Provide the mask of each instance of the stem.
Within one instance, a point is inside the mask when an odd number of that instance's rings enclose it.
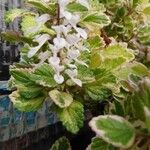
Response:
[[[138,137],[150,138],[150,134],[148,133],[138,132],[137,134],[137,138]]]
[[[150,140],[149,140],[139,149],[143,150],[147,150],[147,149],[150,144]]]
[[[60,25],[60,8],[58,3],[57,6],[57,25]]]
[[[101,33],[101,37],[103,38],[106,45],[107,46],[112,42],[110,38],[109,40],[109,38],[104,30],[102,28]]]

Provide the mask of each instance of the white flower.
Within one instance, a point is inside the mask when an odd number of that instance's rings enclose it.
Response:
[[[39,53],[39,54],[38,58],[42,61],[44,61],[48,59],[50,55],[50,52],[48,51],[43,52]]]
[[[77,27],[75,27],[75,29],[77,32],[79,37],[81,37],[85,39],[87,39],[88,36],[85,30],[81,28]]]
[[[54,66],[59,65],[60,62],[60,58],[58,57],[50,57],[48,61],[50,61],[48,62]]]
[[[70,0],[58,0],[59,7],[60,11],[60,18],[66,17],[65,16],[65,14],[68,18],[68,16],[72,14],[71,13],[69,14],[69,11],[67,15],[67,11],[65,10],[67,5],[69,4]]]
[[[67,11],[63,11],[63,13],[62,13],[64,17],[68,20],[70,20],[71,19],[73,15],[69,12]]]
[[[59,49],[54,45],[50,44],[49,43],[49,47],[53,54],[53,56],[55,56],[56,57],[58,52],[61,50]]]
[[[78,79],[77,78],[77,74],[78,74],[76,69],[68,69],[64,71],[66,72],[65,73],[70,77],[72,81],[81,87],[82,85],[82,81]]]
[[[67,54],[67,57],[72,60],[73,59],[75,59],[79,57],[80,55],[80,54],[79,50],[78,50],[72,49],[74,50],[69,50]]]
[[[60,58],[58,57],[50,57],[48,61],[55,70],[57,73],[62,72],[64,70],[64,66],[63,65],[59,65],[60,63]]]
[[[49,14],[44,14],[36,18],[36,22],[40,24],[45,24],[49,19],[50,21],[50,17],[51,18]]]
[[[39,57],[40,61],[39,63],[34,65],[35,67],[35,69],[40,67],[49,57],[50,56],[50,52],[48,51],[43,52],[39,53],[38,59]]]
[[[54,37],[53,43],[54,41],[54,45],[59,49],[61,49],[65,47],[66,45],[67,44],[65,39],[63,38],[56,37],[55,39]]]
[[[88,0],[77,0],[77,2],[86,7],[87,7],[89,10],[90,6],[88,2]]]
[[[69,34],[66,36],[66,40],[69,44],[71,46],[77,43],[82,39],[80,38],[75,34]]]
[[[51,37],[47,34],[43,34],[43,35],[36,36],[35,41],[39,43],[39,45],[35,47],[31,47],[28,53],[28,57],[30,58],[34,56],[40,49],[50,38]]]
[[[61,35],[62,32],[66,37],[67,35],[67,33],[71,30],[71,26],[70,25],[64,26],[66,25],[61,25],[57,26],[52,26],[52,28],[56,31],[57,35],[57,37],[60,37]]]
[[[77,15],[72,15],[72,16],[69,20],[68,18],[68,23],[70,23],[73,27],[77,27],[76,26],[80,21],[80,15],[75,14]]]
[[[54,80],[59,84],[62,84],[64,81],[64,77],[63,76],[59,74],[55,74],[54,76]]]

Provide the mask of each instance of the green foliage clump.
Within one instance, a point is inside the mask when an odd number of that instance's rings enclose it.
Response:
[[[97,136],[92,139],[92,143],[87,148],[87,150],[117,150],[121,149],[136,150],[147,150],[149,146],[150,128],[150,58],[150,4],[149,0],[62,0],[55,1],[33,0],[27,0],[26,3],[32,8],[33,12],[26,9],[22,10],[18,9],[12,10],[6,14],[6,22],[13,21],[16,17],[21,17],[21,29],[19,33],[11,31],[1,34],[8,40],[14,42],[20,42],[24,44],[21,50],[21,59],[19,63],[13,64],[10,69],[11,78],[10,81],[10,88],[16,87],[17,90],[10,95],[11,100],[18,109],[24,111],[34,111],[40,108],[45,100],[51,101],[52,105],[50,109],[54,111],[66,129],[72,133],[76,134],[84,124],[84,109],[88,109],[94,114],[89,124],[91,128]],[[64,137],[55,142],[51,149],[71,150],[71,147],[68,140]],[[107,104],[103,111],[104,115],[94,116],[98,111],[96,105],[105,101]]]

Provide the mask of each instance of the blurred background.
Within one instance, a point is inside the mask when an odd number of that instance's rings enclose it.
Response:
[[[15,43],[9,43],[9,41],[3,41],[1,37],[0,38],[0,81],[8,80],[9,78],[9,65],[10,65],[14,62],[18,61],[19,59],[19,53],[18,51],[19,45],[18,45]],[[20,20],[15,20],[14,22],[9,24],[5,24],[4,15],[6,12],[7,11],[13,8],[18,8],[23,7],[24,0],[0,0],[0,32],[3,32],[9,29],[11,30],[18,31],[19,27],[18,22]]]

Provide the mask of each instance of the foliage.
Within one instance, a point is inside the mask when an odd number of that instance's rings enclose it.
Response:
[[[96,134],[96,137],[92,139],[92,143],[88,146],[87,150],[113,150],[122,149],[137,150],[139,149],[144,150],[148,149],[150,133],[150,72],[150,44],[149,40],[150,30],[150,4],[149,0],[57,0],[26,0],[26,4],[32,8],[30,11],[28,8],[11,10],[6,13],[6,22],[12,21],[16,18],[20,18],[21,28],[19,33],[11,31],[1,34],[9,41],[22,43],[23,47],[20,51],[21,55],[21,59],[19,63],[13,64],[10,70],[11,77],[10,82],[10,88],[17,88],[10,96],[14,104],[19,110],[26,111],[35,111],[41,106],[44,100],[48,100],[53,104],[51,108],[57,115],[60,120],[67,130],[75,134],[83,127],[84,121],[84,108],[88,109],[92,112],[99,112],[95,106],[102,102],[107,103],[104,109],[104,114],[96,117],[92,113],[93,117],[90,122],[90,126]],[[72,149],[66,138],[61,138],[52,147],[52,149]]]
[[[67,138],[63,137],[59,139],[52,145],[51,150],[71,150],[71,147]]]

